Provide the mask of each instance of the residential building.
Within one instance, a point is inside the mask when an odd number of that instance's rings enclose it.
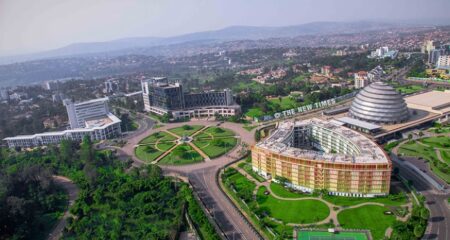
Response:
[[[398,51],[396,50],[391,50],[386,46],[382,47],[381,47],[371,52],[371,54],[367,57],[372,58],[379,58],[377,59],[389,58],[393,59],[398,55]]]
[[[439,56],[439,57],[436,64],[437,66],[437,68],[446,68],[446,69],[450,68],[450,55],[446,55],[442,56]]]
[[[428,63],[431,64],[437,64],[441,55],[442,50],[440,49],[434,49],[430,51],[428,57]]]
[[[104,92],[108,94],[112,94],[118,92],[119,90],[119,84],[117,80],[111,79],[107,79],[109,80],[106,80],[104,84],[105,84],[105,88]]]
[[[369,84],[368,73],[365,71],[360,71],[356,73],[354,73],[354,88],[357,89],[363,88]]]
[[[329,77],[332,75],[331,70],[332,70],[331,66],[323,66],[321,69],[321,74],[326,76]]]

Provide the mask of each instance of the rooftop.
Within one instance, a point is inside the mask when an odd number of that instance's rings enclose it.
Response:
[[[341,117],[343,118],[338,118],[337,121],[338,121],[359,127],[372,131],[373,130],[381,129],[381,126],[377,125],[367,122],[352,118],[348,117]]]
[[[339,123],[332,121],[329,122],[315,118],[301,121],[287,121],[281,122],[273,134],[266,139],[258,143],[256,146],[272,151],[285,156],[321,161],[326,161],[340,163],[347,163],[362,164],[373,163],[375,164],[386,163],[390,161],[384,151],[374,142],[362,134],[340,125]],[[358,154],[352,155],[348,155],[337,153],[329,153],[318,151],[293,147],[289,146],[289,139],[295,127],[299,127],[301,126],[320,127],[336,134],[347,141],[357,149]]]
[[[440,112],[441,114],[446,113],[450,113],[450,90],[445,90],[447,91],[432,91],[424,93],[411,96],[405,98],[406,103],[409,105],[413,105],[420,106],[434,112]]]

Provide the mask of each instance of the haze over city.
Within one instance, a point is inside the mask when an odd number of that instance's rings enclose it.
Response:
[[[42,51],[62,47],[73,43],[107,41],[121,38],[134,37],[165,37],[201,31],[215,30],[236,25],[259,26],[286,26],[321,21],[357,21],[366,20],[388,22],[406,21],[412,23],[430,23],[436,19],[440,24],[444,20],[449,20],[448,11],[450,7],[450,2],[445,0],[433,0],[429,1],[419,0],[388,0],[372,1],[350,0],[339,1],[331,0],[314,1],[310,0],[290,0],[278,1],[274,0],[226,1],[193,0],[183,1],[169,0],[137,1],[105,0],[92,1],[86,0],[69,0],[63,1],[53,0],[30,1],[26,0],[1,0],[0,5],[0,56],[12,55]]]
[[[0,0],[0,239],[71,240],[75,239],[236,240],[449,240],[450,235],[450,1],[446,0],[181,0]]]

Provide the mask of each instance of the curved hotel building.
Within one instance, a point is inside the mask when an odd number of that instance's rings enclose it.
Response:
[[[288,179],[290,187],[308,192],[325,189],[332,195],[360,197],[371,197],[389,194],[390,181],[392,166],[390,160],[384,151],[375,143],[360,133],[342,126],[338,121],[327,122],[319,119],[310,119],[302,121],[290,121],[280,122],[277,129],[266,139],[252,147],[252,162],[253,170],[266,178],[284,177]]]

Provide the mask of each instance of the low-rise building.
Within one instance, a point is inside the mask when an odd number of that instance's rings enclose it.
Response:
[[[109,139],[117,137],[121,135],[120,119],[109,112],[107,115],[86,120],[85,128],[72,129],[63,131],[42,133],[31,135],[23,135],[12,137],[4,138],[10,148],[20,147],[25,148],[29,148],[43,146],[53,144],[59,144],[63,140],[81,141],[85,136],[89,136],[92,141]]]

